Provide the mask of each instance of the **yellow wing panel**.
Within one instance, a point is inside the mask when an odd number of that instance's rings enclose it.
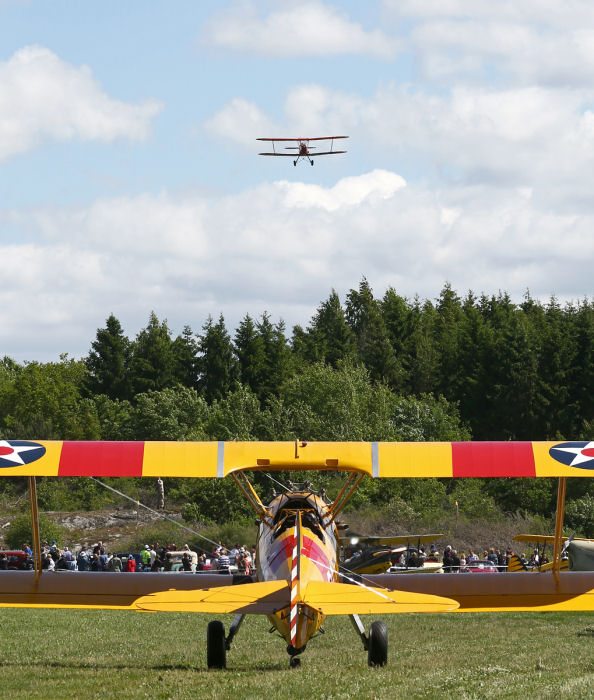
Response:
[[[57,476],[59,467],[63,443],[62,441],[21,441],[22,445],[17,445],[17,441],[3,441],[4,446],[0,448],[0,476]]]
[[[594,472],[579,466],[571,466],[563,464],[551,456],[550,449],[566,443],[552,442],[534,442],[533,447],[535,466],[535,475],[538,477],[558,477],[562,476],[575,477],[584,477],[593,476]],[[580,448],[573,448],[577,451]],[[584,464],[584,461],[578,464]]]
[[[419,593],[364,587],[356,585],[328,582],[315,581],[308,584],[300,602],[318,610],[325,615],[352,614],[373,614],[445,612],[456,610],[460,605],[457,601],[439,596]]]
[[[379,473],[373,476],[388,477],[449,477],[453,475],[451,443],[434,442],[420,443],[396,443],[380,442],[378,446]]]
[[[264,582],[253,583],[231,586],[225,586],[202,590],[198,589],[190,590],[171,590],[159,592],[140,597],[135,602],[135,607],[140,610],[149,611],[215,613],[222,614],[229,613],[272,614],[289,606],[289,584],[284,579]]]
[[[219,445],[225,444],[214,442],[145,442],[144,449],[144,458],[142,468],[142,476],[201,477],[217,477],[217,470],[219,450]]]
[[[350,469],[372,474],[372,444],[367,442],[296,442],[225,442],[224,447],[224,475],[241,469],[258,468],[268,470]]]

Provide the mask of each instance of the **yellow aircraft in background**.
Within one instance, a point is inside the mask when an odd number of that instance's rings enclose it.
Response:
[[[0,475],[28,477],[33,528],[35,571],[2,572],[0,576],[0,607],[96,608],[153,611],[182,611],[217,614],[236,613],[228,634],[220,620],[209,623],[207,633],[207,661],[209,668],[225,668],[227,651],[246,614],[264,614],[286,642],[291,667],[299,665],[300,655],[321,627],[327,615],[348,614],[367,654],[369,665],[384,665],[388,656],[387,626],[380,620],[373,622],[367,634],[358,615],[409,612],[548,610],[594,610],[594,572],[561,572],[559,564],[566,476],[588,476],[593,473],[557,460],[557,443],[451,443],[161,442],[118,442],[0,441]],[[436,477],[560,476],[553,568],[539,577],[499,573],[468,576],[447,573],[439,576],[375,574],[352,578],[339,574],[337,517],[365,475],[375,478],[406,477]],[[258,515],[257,572],[256,578],[216,574],[201,575],[148,573],[41,572],[36,489],[36,476],[114,476],[232,477]],[[330,504],[304,484],[293,485],[265,506],[249,481],[250,470],[277,471],[336,470],[346,472],[346,482]]]
[[[436,557],[432,560],[426,560],[420,565],[411,566],[410,561],[410,554],[420,552],[421,545],[434,542],[441,538],[444,534],[424,534],[422,535],[373,536],[347,535],[340,538],[340,546],[350,552],[350,556],[343,560],[341,567],[346,573],[365,574],[371,574],[384,573],[396,566],[400,572],[429,572],[441,570],[441,564]],[[395,564],[403,554],[405,560],[402,566]]]

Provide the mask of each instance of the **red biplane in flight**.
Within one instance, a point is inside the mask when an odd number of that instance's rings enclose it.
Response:
[[[260,153],[259,155],[270,156],[281,156],[294,158],[294,165],[295,167],[301,158],[305,159],[307,158],[313,167],[314,163],[312,156],[318,157],[323,155],[340,154],[347,152],[343,150],[333,150],[333,143],[335,139],[345,139],[349,136],[331,136],[329,137],[299,138],[259,138],[256,140],[263,141],[272,142],[273,151]],[[330,150],[311,153],[318,148],[309,144],[313,141],[330,141]],[[297,145],[285,146],[285,150],[297,151],[297,153],[290,153],[276,152],[275,146],[275,142],[292,142]]]

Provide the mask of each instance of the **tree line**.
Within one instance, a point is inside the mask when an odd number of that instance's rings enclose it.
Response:
[[[587,299],[562,305],[552,298],[545,304],[526,295],[518,305],[505,293],[477,297],[470,291],[463,299],[447,283],[435,301],[404,298],[391,287],[378,299],[365,279],[348,292],[343,304],[335,290],[321,303],[307,325],[294,327],[289,335],[283,322],[274,323],[266,312],[256,319],[247,314],[231,335],[221,314],[216,321],[210,316],[197,334],[188,325],[175,337],[166,323],[151,312],[147,325],[131,340],[116,317],[111,314],[92,342],[87,356],[78,361],[63,355],[59,362],[19,364],[6,356],[0,364],[0,428],[5,438],[35,439],[295,440],[502,440],[589,439],[594,425],[594,303]],[[554,487],[547,481],[492,480],[486,483],[487,492],[498,506],[507,510],[521,508],[548,516],[554,506]],[[193,489],[178,482],[172,485],[190,505],[205,501]],[[584,499],[590,492],[581,479],[572,496]],[[368,487],[370,502],[383,497]],[[446,494],[457,487],[445,486]]]

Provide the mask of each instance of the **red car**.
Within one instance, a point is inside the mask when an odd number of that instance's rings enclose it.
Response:
[[[8,569],[19,569],[22,562],[25,558],[26,555],[24,551],[16,550],[11,550],[2,552],[6,555],[8,562]]]

